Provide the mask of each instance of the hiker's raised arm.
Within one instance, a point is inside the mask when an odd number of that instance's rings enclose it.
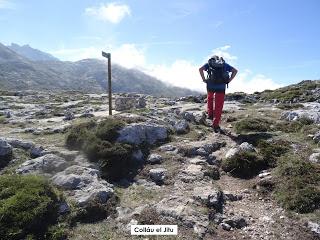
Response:
[[[206,80],[204,74],[205,69],[204,66],[203,66],[199,68],[199,72],[203,81],[205,82]]]
[[[231,73],[232,73],[230,78],[229,81],[230,82],[233,80],[236,75],[238,71],[237,69],[233,67],[231,71]]]

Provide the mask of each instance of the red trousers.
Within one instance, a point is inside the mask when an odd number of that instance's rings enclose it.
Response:
[[[224,92],[214,92],[208,91],[207,96],[207,111],[209,116],[213,116],[214,118],[213,122],[213,126],[219,126],[220,121],[224,102],[224,98],[225,94]],[[215,104],[213,106],[213,100]]]

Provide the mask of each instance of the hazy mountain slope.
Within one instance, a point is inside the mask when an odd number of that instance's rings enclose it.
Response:
[[[7,47],[14,51],[20,55],[29,59],[29,60],[36,61],[59,61],[59,59],[49,54],[39,50],[33,48],[28,45],[25,45],[21,46],[17,44],[13,43]]]
[[[4,62],[17,61],[25,61],[28,59],[26,59],[15,52],[9,48],[4,45],[0,43],[0,63]]]
[[[6,90],[76,90],[88,92],[102,92],[106,91],[107,81],[107,65],[106,61],[95,59],[87,59],[75,62],[51,61],[31,61],[8,48],[0,44],[0,88]],[[186,89],[170,86],[159,80],[137,70],[127,69],[113,63],[112,68],[112,88],[114,92],[130,92],[143,93],[158,96],[179,96],[197,94],[197,92]]]

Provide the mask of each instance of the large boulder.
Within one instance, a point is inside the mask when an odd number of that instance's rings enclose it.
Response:
[[[16,173],[21,174],[52,174],[61,171],[67,167],[67,163],[65,159],[54,154],[48,154],[41,157],[36,158],[34,159],[28,160],[22,164],[16,169]]]
[[[74,165],[69,167],[63,171],[58,173],[52,177],[52,180],[55,185],[67,191],[66,194],[80,206],[85,206],[91,202],[106,203],[109,198],[113,195],[113,186],[104,180],[100,178],[99,170],[82,166],[78,166]]]
[[[158,142],[163,142],[167,140],[168,136],[168,129],[164,126],[148,123],[135,123],[126,126],[119,131],[119,137],[117,138],[117,142],[121,142],[126,143],[138,145],[144,143],[151,145],[152,145]]]
[[[11,145],[5,140],[0,138],[0,169],[7,165],[10,160],[12,159],[13,149]]]

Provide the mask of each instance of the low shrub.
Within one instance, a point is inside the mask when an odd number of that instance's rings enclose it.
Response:
[[[96,123],[93,121],[90,121],[78,124],[77,124],[71,127],[66,137],[66,146],[70,149],[74,150],[78,150],[82,148],[84,144],[87,140],[90,135],[92,135],[92,130],[95,126],[96,128]]]
[[[208,166],[205,171],[204,174],[204,176],[207,176],[214,180],[219,180],[220,178],[220,174],[219,169],[215,166]]]
[[[288,110],[295,109],[304,108],[304,105],[299,103],[295,103],[289,104],[285,103],[281,103],[276,106],[276,107],[283,110]]]
[[[236,177],[243,178],[249,178],[254,176],[267,166],[266,165],[266,164],[263,160],[263,159],[258,156],[254,153],[250,152],[240,152],[229,158],[224,159],[222,162],[222,169],[227,172],[230,172],[231,175]]]
[[[275,167],[276,165],[277,160],[280,156],[284,154],[290,150],[290,143],[286,141],[282,140],[276,140],[270,141],[260,140],[257,146],[259,150],[260,155],[262,156],[263,160],[267,165],[269,167]]]
[[[0,124],[2,124],[6,123],[7,120],[5,116],[0,116]]]
[[[131,160],[131,156],[133,148],[131,145],[119,143],[112,143],[105,141],[95,139],[95,140],[88,142],[85,147],[84,151],[87,155],[90,161],[98,162],[100,166],[102,171],[102,175],[110,180],[116,180],[123,177],[127,176],[130,172],[130,170],[134,167]]]
[[[29,235],[39,239],[44,239],[45,234],[49,226],[56,222],[58,215],[58,209],[59,195],[56,191],[47,181],[40,177],[30,175],[26,176],[14,175],[2,175],[0,178],[0,233],[1,239],[22,239]]]
[[[108,217],[109,216],[115,216],[117,212],[116,210],[116,206],[118,206],[119,201],[118,197],[114,195],[110,198],[108,200],[106,204],[103,204],[96,202],[93,201],[86,205],[86,207],[75,207],[73,210],[72,217],[68,219],[69,224],[71,225],[75,225],[77,221],[78,222],[85,223],[93,223],[104,219]]]
[[[124,126],[124,122],[122,122],[122,121],[110,118],[99,123],[97,127],[96,128],[96,133],[95,135],[102,140],[110,141],[111,142],[115,141],[118,136],[118,130],[119,130]]]
[[[262,118],[246,118],[236,122],[235,127],[237,133],[246,132],[267,132],[270,128],[271,124],[272,123],[267,120]]]
[[[275,129],[288,133],[292,133],[304,131],[304,129],[313,124],[314,123],[311,119],[303,117],[295,121],[285,122],[279,122],[275,125]]]
[[[295,211],[301,213],[307,213],[311,212],[320,207],[320,193],[319,186],[317,185],[320,179],[319,169],[318,169],[311,163],[302,158],[295,155],[288,155],[284,156],[279,160],[276,173],[277,173],[277,185],[275,195],[278,201],[282,204],[284,208]]]
[[[114,142],[118,136],[118,132],[124,125],[123,121],[116,119],[109,118],[97,124],[92,121],[76,125],[71,128],[66,138],[66,144],[68,148],[73,149],[82,150],[86,155],[90,161],[98,163],[102,171],[102,176],[107,179],[113,181],[126,177],[130,174],[130,172],[136,168],[135,164],[131,161],[131,157],[133,149],[133,146],[127,144]]]

